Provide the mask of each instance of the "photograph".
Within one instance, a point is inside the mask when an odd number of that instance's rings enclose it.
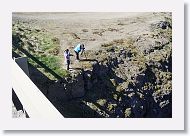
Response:
[[[12,118],[54,118],[131,118],[172,118],[172,38],[172,12],[12,12],[12,57],[11,61],[12,73],[12,110]]]

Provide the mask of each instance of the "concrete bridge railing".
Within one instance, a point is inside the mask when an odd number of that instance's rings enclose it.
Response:
[[[62,114],[56,109],[53,105],[44,95],[30,79],[25,73],[18,65],[13,59],[12,61],[12,86],[15,93],[19,99],[23,106],[23,107],[27,113],[30,118],[49,118],[47,119],[56,118],[63,118]]]

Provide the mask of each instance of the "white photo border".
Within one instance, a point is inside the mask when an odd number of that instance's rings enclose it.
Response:
[[[31,1],[23,0],[19,0],[15,1],[7,0],[0,4],[0,33],[1,37],[0,44],[0,61],[1,65],[0,72],[0,101],[1,113],[0,120],[1,118],[0,128],[4,130],[184,130],[184,5],[183,1],[179,0],[109,0],[40,0],[29,0]],[[12,97],[11,76],[11,59],[12,51],[12,12],[172,12],[172,82],[172,118],[111,118],[94,118],[96,119],[88,118],[64,118],[60,120],[55,120],[31,119],[33,118],[25,119],[12,119],[12,102],[10,101]]]

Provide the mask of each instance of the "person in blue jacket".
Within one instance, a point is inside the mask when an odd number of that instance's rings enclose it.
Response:
[[[77,45],[74,49],[76,56],[76,60],[79,60],[79,53],[81,52],[82,55],[85,49],[84,46],[84,44],[79,44],[81,43],[77,44]]]

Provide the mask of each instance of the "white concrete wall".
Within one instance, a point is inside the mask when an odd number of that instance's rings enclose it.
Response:
[[[15,92],[22,104],[24,108],[28,114],[30,118],[49,118],[47,119],[56,118],[63,118],[62,114],[55,108],[52,104],[43,94],[37,87],[29,78],[18,65],[13,59],[12,61],[12,82],[13,88]]]

